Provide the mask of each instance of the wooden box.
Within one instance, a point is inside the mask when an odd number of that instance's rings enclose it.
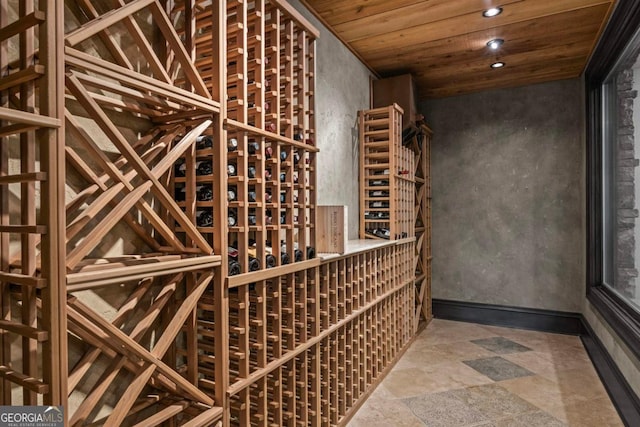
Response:
[[[316,237],[317,252],[322,253],[337,253],[341,254],[345,252],[348,236],[348,213],[347,206],[317,206]]]
[[[398,104],[404,112],[403,121],[403,129],[416,120],[417,111],[415,86],[411,74],[402,75],[373,81],[373,108],[382,108],[394,104]]]

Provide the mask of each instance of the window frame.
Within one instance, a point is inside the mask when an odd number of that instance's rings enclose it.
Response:
[[[630,40],[640,27],[640,3],[636,0],[619,0],[607,26],[604,31],[585,71],[587,166],[586,174],[587,186],[587,253],[586,296],[588,300],[635,355],[640,359],[640,314],[621,297],[603,284],[603,212],[601,208],[603,199],[603,108],[603,84]]]

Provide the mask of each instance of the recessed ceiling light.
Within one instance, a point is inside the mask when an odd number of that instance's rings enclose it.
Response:
[[[483,17],[489,18],[490,17],[494,17],[502,13],[503,9],[500,7],[495,7],[486,10],[482,12]]]
[[[506,64],[503,62],[496,62],[492,64],[489,66],[493,69],[501,68],[505,66]]]
[[[499,49],[502,45],[503,45],[504,41],[503,39],[496,38],[498,39],[489,40],[491,41],[487,42],[487,45],[490,49],[495,50]]]

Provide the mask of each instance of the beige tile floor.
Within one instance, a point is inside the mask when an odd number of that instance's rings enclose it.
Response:
[[[508,427],[623,427],[622,423],[605,390],[578,337],[480,325],[435,319],[419,336],[376,390],[349,423],[350,427],[387,427],[391,426],[414,427]]]

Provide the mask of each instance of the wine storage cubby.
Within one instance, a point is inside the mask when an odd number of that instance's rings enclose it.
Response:
[[[360,151],[360,238],[366,238],[398,240],[415,236],[415,182],[414,178],[415,168],[415,160],[413,152],[402,144],[402,110],[396,103],[388,107],[359,111]]]
[[[319,32],[284,0],[173,1],[143,0],[97,2],[68,0],[63,2],[0,2],[0,243],[2,314],[0,329],[0,400],[4,405],[39,404],[64,405],[67,425],[296,426],[343,425],[407,346],[417,326],[412,310],[414,239],[368,241],[340,256],[315,256],[316,213],[315,42]],[[404,193],[394,203],[394,218],[403,216]],[[399,154],[390,161],[400,164],[407,160]]]

